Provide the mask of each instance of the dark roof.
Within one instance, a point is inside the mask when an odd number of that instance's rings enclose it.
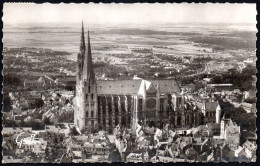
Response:
[[[144,80],[112,80],[106,81],[102,80],[98,80],[97,83],[97,94],[116,94],[116,95],[120,94],[124,95],[125,94],[137,94],[140,88],[141,82]],[[152,83],[155,87],[158,85],[159,85],[159,89],[160,93],[176,93],[180,92],[180,89],[175,80],[146,80]]]
[[[203,103],[201,102],[196,102],[196,105],[201,111],[203,107]]]
[[[220,129],[220,124],[216,123],[208,123],[206,124],[209,129]]]
[[[228,126],[233,126],[237,124],[230,119],[224,119],[226,122],[227,127]]]
[[[200,131],[200,132],[204,131],[208,131],[209,130],[206,125],[202,125],[198,126],[198,127],[194,129],[192,133],[194,134]]]
[[[212,138],[214,139],[211,139],[213,145],[218,144],[222,144],[226,141],[222,139],[218,139]]]
[[[168,144],[164,144],[160,145],[160,146],[158,150],[165,150],[167,145]]]
[[[247,140],[243,145],[244,146],[250,150],[252,150],[250,151],[256,150],[257,145],[256,147],[255,143],[251,142]]]
[[[15,120],[23,120],[24,118],[24,116],[22,115],[17,115],[13,118],[15,118]]]
[[[57,124],[57,126],[58,126],[62,129],[66,129],[65,125],[61,123],[59,124]],[[55,125],[55,126],[56,126],[56,125]]]
[[[97,80],[97,94],[137,94],[138,91],[142,80],[115,80],[103,81],[99,80],[98,82]]]

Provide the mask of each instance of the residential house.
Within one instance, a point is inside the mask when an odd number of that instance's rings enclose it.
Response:
[[[226,161],[233,161],[233,160],[235,156],[235,151],[229,148],[228,144],[223,144],[225,145],[221,146],[222,154],[221,152],[222,156],[222,159]]]
[[[150,161],[154,163],[163,162],[163,163],[167,163],[174,162],[174,158],[170,157],[159,156],[155,156],[151,158]]]
[[[218,102],[219,101],[207,101],[206,103],[205,101],[202,107],[202,112],[204,116],[204,124],[209,123],[220,123],[221,108]]]
[[[233,84],[207,84],[207,86],[208,88],[216,91],[231,90],[233,89]]]
[[[175,143],[171,144],[171,145],[167,150],[167,151],[172,158],[178,158],[180,155],[180,149],[178,145],[179,144],[173,144]]]
[[[246,100],[255,100],[256,98],[256,90],[248,90],[250,91],[245,91],[244,94],[243,99]]]
[[[41,155],[45,153],[45,150],[47,146],[47,141],[42,139],[43,138],[34,138],[33,140],[29,141],[23,141],[22,146],[20,148],[24,149],[26,151],[30,151],[36,153],[37,155]]]
[[[247,154],[245,151],[245,148],[244,148],[240,146],[233,152],[235,152],[234,155],[235,157],[240,158],[246,158]]]
[[[27,88],[52,88],[56,86],[56,84],[55,80],[54,80],[49,77],[45,75],[44,77],[40,77],[39,79],[35,80],[25,80],[24,83],[24,87]]]
[[[86,153],[96,154],[101,155],[105,155],[109,153],[109,148],[108,144],[102,143],[97,143],[85,142],[83,146],[84,150],[85,148]]]
[[[211,146],[211,144],[209,140],[209,139],[201,137],[194,137],[192,140],[192,145],[193,149],[197,151],[197,152],[201,154],[202,153],[208,150],[210,150]]]
[[[50,125],[45,125],[45,130],[48,132],[52,132],[56,133],[63,134],[66,136],[64,137],[68,137],[70,132],[70,130],[73,126],[73,124],[67,123],[56,123],[58,124]]]
[[[218,123],[207,123],[206,126],[211,132],[212,130],[213,136],[219,136],[220,134],[220,124]]]
[[[14,115],[14,121],[18,123],[19,123],[27,117],[24,115]]]
[[[256,152],[257,146],[255,142],[246,141],[243,145],[244,150],[245,148],[246,157],[248,158],[252,158],[256,156]]]
[[[245,142],[247,140],[252,142],[257,140],[257,136],[256,132],[248,131],[245,129],[242,131],[241,138],[242,139],[244,139]],[[240,141],[242,142],[244,141]]]
[[[13,156],[3,156],[2,161],[4,163],[23,163],[24,160],[22,159],[14,159]]]
[[[242,102],[240,105],[247,113],[256,113],[256,103],[251,104],[251,103]]]
[[[196,136],[194,137],[198,136],[209,137],[213,136],[213,131],[209,129],[206,125],[201,125],[196,128],[194,128],[192,132],[193,136]]]
[[[130,153],[126,158],[126,162],[132,162],[136,163],[139,162],[143,162],[143,159],[142,155],[143,157],[142,153]]]
[[[185,159],[199,161],[200,160],[200,156],[198,152],[192,147],[191,147],[185,150]]]
[[[150,141],[146,140],[142,140],[144,141],[138,141],[137,144],[137,148],[140,149],[147,147],[150,145]]]
[[[22,111],[21,108],[12,108],[11,111],[12,116],[19,115],[23,112]]]
[[[234,122],[230,119],[225,119],[225,116],[221,121],[221,129],[220,138],[226,140],[224,141],[228,144],[231,149],[237,149],[240,143],[240,126],[239,126]]]
[[[164,156],[165,154],[166,147],[167,149],[168,147],[168,142],[159,142],[157,145],[156,155],[159,156]]]
[[[175,142],[178,146],[180,150],[180,153],[184,153],[186,149],[190,148],[192,145],[192,137],[179,137],[181,138],[177,138],[177,140]]]
[[[206,160],[207,162],[213,162],[214,160],[213,152],[208,155],[206,153],[204,153],[201,155],[201,158],[204,158],[202,159],[203,161]],[[203,159],[204,159],[204,160]]]
[[[23,132],[27,132],[31,133],[32,132],[32,128],[30,127],[3,127],[2,131],[2,135],[5,136],[5,135],[8,136],[8,135],[21,134]]]

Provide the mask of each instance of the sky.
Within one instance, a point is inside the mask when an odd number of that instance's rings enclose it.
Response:
[[[214,3],[198,4],[193,3],[191,4],[186,3],[176,4],[168,4],[170,3],[162,4],[108,4],[96,4],[92,3],[88,4],[54,4],[46,3],[42,4],[24,3],[5,3],[3,10],[3,19],[4,24],[9,24],[13,25],[22,24],[32,24],[55,23],[77,23],[83,21],[88,23],[99,24],[143,24],[147,23],[151,24],[176,23],[191,23],[195,22],[202,23],[252,23],[256,24],[256,15],[257,13],[255,4],[212,4]]]

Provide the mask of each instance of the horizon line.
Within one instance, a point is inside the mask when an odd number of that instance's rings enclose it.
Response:
[[[126,25],[130,24],[135,25],[141,25],[152,24],[156,25],[161,24],[255,24],[255,26],[257,22],[253,23],[254,22],[161,22],[153,23],[155,22],[139,23],[131,23],[133,22],[125,23],[121,23],[103,22],[85,22],[85,21],[83,22],[87,25],[88,24],[97,25],[102,24],[119,25]],[[38,23],[32,22],[17,23],[13,23],[7,22],[8,23],[3,22],[4,25],[13,25],[30,24],[64,24],[66,25],[71,24],[75,24],[77,25],[77,22],[44,22],[36,22]],[[81,20],[78,24],[79,25],[81,25]]]

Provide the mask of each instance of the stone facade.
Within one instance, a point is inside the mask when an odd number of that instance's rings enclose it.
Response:
[[[221,124],[220,129],[221,127],[220,133],[220,137],[221,139],[225,139],[225,141],[229,146],[232,150],[237,149],[240,143],[240,126],[239,126],[234,122],[230,119],[225,119],[225,117],[221,120]]]
[[[141,121],[145,124],[152,125],[162,128],[167,123],[172,123],[176,127],[189,127],[191,123],[195,126],[200,124],[200,113],[198,110],[185,108],[184,103],[185,103],[183,95],[181,95],[181,91],[175,80],[145,80],[141,79],[137,80],[120,80],[106,81],[96,80],[93,69],[89,33],[87,39],[87,48],[85,45],[84,30],[82,24],[82,29],[80,51],[78,55],[78,61],[76,81],[76,91],[74,121],[75,124],[80,131],[84,131],[86,129],[93,131],[95,129],[104,130],[112,134],[113,129],[118,125],[128,128],[136,128],[137,123]]]

